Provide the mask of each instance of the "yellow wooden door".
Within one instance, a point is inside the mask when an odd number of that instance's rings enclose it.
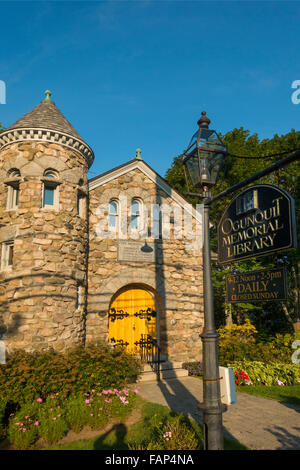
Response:
[[[146,290],[134,288],[121,293],[112,303],[109,312],[109,342],[114,343],[119,343],[126,346],[128,352],[135,353],[139,353],[139,347],[136,343],[140,341],[142,335],[149,335],[156,340],[156,312],[155,301],[152,295]]]

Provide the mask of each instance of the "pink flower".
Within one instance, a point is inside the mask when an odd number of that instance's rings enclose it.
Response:
[[[95,390],[93,389],[90,391],[93,393],[95,393]]]
[[[93,417],[94,416],[92,412],[91,414],[89,415]]]
[[[37,401],[37,402],[41,403],[43,401],[42,398],[38,398]]]
[[[23,428],[22,431],[25,432],[26,430],[26,428]]]
[[[54,399],[56,397],[52,396],[51,395],[50,399]]]
[[[140,393],[139,392],[137,388],[136,388],[132,391],[136,394]]]
[[[37,420],[34,424],[35,426],[39,426],[39,422]]]
[[[111,403],[111,399],[105,399],[105,402],[110,403]]]
[[[54,417],[51,419],[55,421],[56,419],[56,417]]]
[[[90,402],[90,400],[88,399],[84,401],[86,402],[84,403],[89,404]]]
[[[12,413],[11,412],[10,417],[15,415],[13,414],[15,413]]]
[[[59,417],[61,417],[61,414],[56,415]]]

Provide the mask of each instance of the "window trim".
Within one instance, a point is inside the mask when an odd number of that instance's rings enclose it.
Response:
[[[84,305],[84,286],[82,282],[78,282],[77,280],[76,286],[76,290],[75,305],[75,309],[76,311],[82,309]]]
[[[139,231],[140,229],[139,225],[140,227],[141,216],[143,209],[143,203],[141,199],[137,197],[133,197],[135,198],[132,198],[130,208],[130,230],[133,231]],[[132,213],[132,206],[134,202],[137,202],[138,204],[138,212],[133,214]],[[133,217],[136,217],[137,223],[137,227],[132,227]]]
[[[118,230],[119,216],[119,200],[114,198],[109,201],[108,216],[108,226],[110,231],[116,231]],[[111,204],[115,204],[116,206],[116,213],[111,213]],[[114,217],[115,219],[115,224],[113,227],[110,223],[110,217]]]
[[[2,241],[1,258],[1,271],[7,271],[12,270],[13,265],[14,249],[14,240],[8,240],[3,242]],[[10,259],[11,257],[11,263],[9,263]]]
[[[83,191],[79,189],[77,192],[77,216],[79,216],[81,218],[85,218],[86,216],[86,195]]]
[[[58,210],[59,206],[58,186],[62,183],[57,179],[58,175],[57,171],[50,169],[44,171],[44,174],[41,180],[43,182],[42,195],[42,208],[45,209],[49,209]],[[46,188],[48,190],[53,190],[53,204],[45,204],[45,192]]]
[[[21,179],[21,175],[19,170],[15,168],[14,168],[9,171],[8,175],[8,179],[7,179],[3,182],[8,186],[7,201],[6,210],[15,210],[18,208],[19,198],[19,187]]]
[[[8,187],[7,200],[7,205],[6,210],[14,210],[18,209],[19,199],[19,181],[12,181],[14,182],[6,183]]]

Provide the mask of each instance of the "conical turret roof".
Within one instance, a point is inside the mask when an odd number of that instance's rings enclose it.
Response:
[[[77,150],[84,155],[87,159],[90,166],[94,158],[94,153],[61,112],[55,104],[50,98],[51,92],[47,90],[45,93],[47,97],[33,109],[5,130],[1,135],[0,144],[0,148],[14,140],[27,140],[27,138],[35,140],[49,140],[52,142],[57,142]],[[26,139],[24,132],[28,134]]]
[[[74,137],[78,139],[83,140],[81,137],[69,122],[64,116],[55,104],[50,98],[46,98],[33,109],[5,130],[19,129],[26,128],[32,128],[39,129],[44,128],[64,133]]]

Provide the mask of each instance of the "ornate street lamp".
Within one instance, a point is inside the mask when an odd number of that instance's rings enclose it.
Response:
[[[203,188],[203,194],[189,192],[190,195],[202,197],[204,205],[203,236],[203,265],[204,287],[204,328],[201,336],[203,347],[203,402],[197,406],[203,411],[204,448],[208,450],[222,450],[224,446],[222,419],[222,413],[225,409],[221,402],[220,393],[220,380],[219,375],[217,333],[215,327],[212,280],[209,223],[209,213],[211,198],[210,189],[216,182],[225,165],[227,149],[216,132],[209,129],[210,121],[203,110],[202,115],[198,122],[199,129],[193,136],[188,147],[182,155],[188,189],[190,179],[194,188]]]
[[[209,129],[210,119],[206,116],[206,112],[204,110],[201,117],[198,121],[199,128],[192,138],[187,149],[183,152],[183,161],[188,189],[189,187],[189,176],[193,186],[196,188],[202,187],[207,192],[211,186],[215,185],[221,172],[224,168],[227,153],[227,149],[215,130]]]

